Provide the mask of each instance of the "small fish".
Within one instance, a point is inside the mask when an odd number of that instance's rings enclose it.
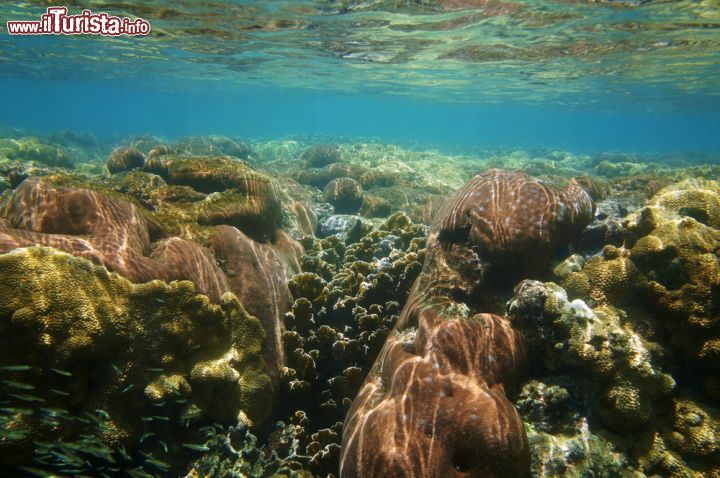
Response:
[[[184,404],[188,402],[188,399],[186,398],[182,398],[184,399],[180,399],[176,400],[176,403]]]
[[[164,400],[163,402],[154,404],[153,406],[158,407],[163,407],[166,403]]]
[[[199,444],[195,444],[183,443],[182,446],[191,450],[196,451],[205,452],[210,450],[210,448],[203,444],[203,445]]]
[[[23,431],[18,430],[14,431],[10,430],[0,430],[1,441],[8,440],[23,440],[27,438],[27,433]]]
[[[41,419],[40,422],[51,427],[55,428],[60,426],[60,422],[54,420],[46,419]]]
[[[82,414],[86,417],[91,421],[97,424],[102,424],[102,422],[100,418],[88,412],[85,412]]]
[[[125,393],[131,390],[134,386],[134,384],[131,384],[129,385],[123,389],[121,393]]]
[[[147,417],[144,416],[140,417],[142,421],[147,422],[151,422],[153,421],[153,417]]]
[[[57,408],[42,408],[42,407],[38,409],[49,416],[56,417],[62,417],[70,415],[68,414],[70,413],[66,410]]]
[[[124,446],[120,446],[122,447],[118,447],[117,449],[120,454],[126,461],[130,461],[131,458],[130,457],[127,453]]]
[[[110,420],[110,418],[109,414],[105,411],[100,409],[95,409],[96,412],[100,417],[101,418],[105,420]]]
[[[13,388],[15,388],[21,390],[33,390],[35,387],[32,385],[14,381],[10,380],[2,380],[2,382]]]
[[[145,439],[149,438],[149,437],[154,435],[156,433],[150,432],[145,434],[140,437],[139,442],[141,444],[143,443]]]
[[[34,410],[30,409],[15,407],[2,407],[4,408],[0,408],[0,411],[10,414],[27,415],[32,415],[34,412]]]
[[[61,453],[57,451],[51,451],[50,453],[57,458],[66,463],[70,465],[80,466],[84,463],[78,456],[71,452],[66,451],[66,453]]]
[[[117,366],[115,364],[111,364],[111,366],[116,373],[117,375],[121,375],[122,373],[121,369]]]
[[[48,466],[51,458],[49,455],[44,455],[40,457],[34,457],[33,460],[34,461],[40,464]]]
[[[162,372],[165,370],[162,368],[148,368],[147,370],[151,372]]]
[[[67,371],[55,368],[51,368],[50,370],[60,375],[68,377],[72,377],[72,373]]]
[[[58,476],[57,475],[40,469],[29,467],[19,467],[19,469],[24,471],[32,475],[33,476],[35,476],[43,478],[55,478]]]
[[[8,365],[10,366],[6,366],[0,367],[0,370],[16,372],[17,371],[25,371],[30,370],[34,367],[32,367],[28,365]]]
[[[154,466],[162,471],[167,471],[171,468],[169,464],[157,459],[153,458],[150,458],[146,460],[146,464],[147,463]]]
[[[153,419],[163,421],[170,421],[170,419],[169,417],[161,416],[152,416]]]
[[[56,389],[52,389],[51,387],[50,391],[56,394],[64,396],[70,396],[70,393]]]
[[[23,394],[7,394],[10,396],[19,400],[21,400],[31,402],[43,402],[46,400],[44,399],[33,395]]]
[[[138,467],[130,470],[127,470],[126,473],[132,478],[153,478],[153,476],[149,474],[142,469],[142,467]]]
[[[159,441],[159,443],[162,447],[164,451],[167,455],[168,452],[168,449],[167,444],[163,441]]]

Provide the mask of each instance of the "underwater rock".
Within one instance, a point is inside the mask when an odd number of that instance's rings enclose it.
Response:
[[[323,218],[319,221],[317,235],[320,238],[325,238],[334,235],[342,236],[346,235],[348,231],[352,229],[358,222],[362,222],[362,218],[355,215],[334,215],[334,214]]]
[[[352,214],[357,213],[363,203],[364,193],[362,187],[358,182],[351,178],[346,177],[342,177],[331,180],[325,187],[323,193],[324,200],[334,206],[337,214]]]
[[[300,159],[305,162],[310,166],[316,168],[320,168],[333,163],[337,163],[341,162],[341,154],[339,149],[336,145],[328,144],[317,144],[310,147],[302,153]]]
[[[137,149],[130,147],[124,147],[113,150],[106,162],[106,167],[111,174],[116,174],[122,172],[129,171],[143,167],[145,160],[145,155]]]
[[[264,334],[259,320],[247,313],[234,295],[225,293],[216,304],[187,281],[167,283],[158,281],[136,284],[89,261],[51,248],[31,247],[0,255],[0,370],[4,400],[29,410],[29,414],[1,413],[2,429],[21,431],[26,438],[0,442],[2,463],[32,463],[33,449],[40,443],[67,443],[64,456],[82,454],[94,443],[96,453],[86,459],[106,465],[125,462],[119,451],[151,450],[170,466],[181,466],[187,457],[178,448],[183,441],[199,440],[196,424],[216,421],[258,423],[269,415],[272,389],[261,357]],[[85,446],[68,451],[82,433],[93,434]],[[14,392],[7,389],[9,383],[22,388]],[[159,444],[166,443],[164,454]],[[63,463],[67,470],[73,463]]]
[[[293,301],[288,286],[289,277],[300,272],[299,259],[303,252],[302,246],[280,230],[273,244],[257,243],[234,227],[226,226],[219,226],[211,240],[210,247],[216,258],[221,264],[228,278],[228,284],[249,313],[259,318],[267,335],[263,354],[268,372],[274,381],[278,379],[280,369],[285,365],[285,357],[282,340],[285,313],[290,310]]]
[[[162,238],[162,231],[141,208],[124,200],[86,189],[53,186],[49,179],[32,180],[27,179],[6,199],[0,210],[0,216],[6,220],[8,226],[0,225],[0,252],[7,252],[15,248],[39,245],[57,248],[100,264],[134,282],[143,282],[155,279],[167,281],[178,280],[189,280],[195,284],[199,292],[207,295],[216,302],[228,288],[225,278],[206,250],[195,243],[176,237]]]

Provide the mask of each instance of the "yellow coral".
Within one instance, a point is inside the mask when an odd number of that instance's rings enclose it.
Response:
[[[701,222],[716,229],[720,228],[720,185],[718,181],[692,178],[668,186],[659,191],[651,200],[650,204],[678,214],[692,217]]]
[[[591,300],[596,304],[611,304],[617,306],[621,305],[632,298],[633,287],[639,279],[637,269],[629,259],[629,253],[626,249],[606,246],[603,251],[603,255],[590,258],[585,264],[581,272],[574,272],[569,274],[561,284],[572,297],[577,297],[587,300]]]
[[[272,387],[264,369],[261,353],[264,335],[260,322],[244,310],[234,295],[226,292],[218,305],[198,293],[189,281],[166,283],[159,281],[135,284],[89,261],[49,248],[31,247],[0,255],[0,325],[6,337],[0,357],[1,364],[14,363],[19,357],[37,371],[55,369],[63,371],[63,376],[42,371],[28,378],[47,405],[62,408],[74,407],[91,412],[100,408],[108,412],[112,439],[136,438],[142,429],[141,415],[154,413],[152,404],[175,398],[189,397],[188,408],[198,408],[207,418],[235,418],[241,414],[254,422],[267,417],[272,401]],[[232,384],[219,399],[205,401],[201,392],[204,385],[216,389],[230,380]],[[220,372],[198,376],[193,372],[209,363],[222,365]],[[27,422],[31,435],[40,438],[41,428]],[[50,389],[61,387],[69,393],[61,395],[50,393]]]

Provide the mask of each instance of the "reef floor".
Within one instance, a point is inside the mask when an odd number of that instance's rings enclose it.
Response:
[[[109,141],[69,131],[40,135],[7,128],[0,130],[0,472],[1,476],[405,477],[720,477],[720,171],[720,158],[701,154],[648,155],[608,152],[582,155],[547,149],[474,150],[460,153],[358,140],[301,137],[271,141],[209,136],[169,140],[148,135]]]

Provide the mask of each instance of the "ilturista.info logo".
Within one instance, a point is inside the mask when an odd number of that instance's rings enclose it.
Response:
[[[122,17],[112,16],[106,13],[93,13],[87,9],[76,15],[68,15],[67,7],[62,6],[48,7],[46,13],[42,15],[39,21],[7,21],[7,32],[12,35],[88,35],[119,36],[123,35],[136,36],[148,35],[151,31],[151,26],[149,22],[141,18],[133,19]]]

